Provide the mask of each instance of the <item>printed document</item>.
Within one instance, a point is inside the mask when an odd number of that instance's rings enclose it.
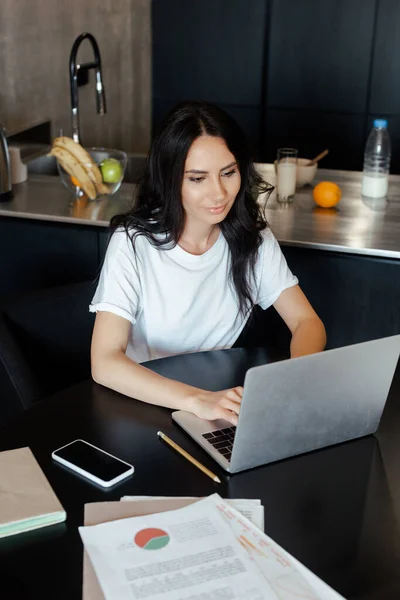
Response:
[[[220,498],[217,493],[196,504],[198,505],[206,501],[214,504],[230,525],[239,542],[247,551],[256,564],[275,593],[272,597],[277,600],[344,600],[342,596],[325,583],[265,534],[257,529],[249,520],[243,518],[240,512]]]
[[[241,500],[236,508],[233,503],[222,499],[217,493],[178,510],[119,520],[92,526],[78,528],[103,591],[106,600],[144,600],[148,599],[167,600],[344,600],[341,596],[285,551],[239,511]]]
[[[264,508],[261,504],[261,499],[226,499],[225,501],[253,523],[253,524],[264,532]],[[177,497],[163,496],[154,497],[148,496],[123,496],[120,501],[139,502],[144,501],[151,503],[152,501],[157,502],[161,500],[165,502],[173,501],[177,499]],[[200,500],[200,498],[190,497],[179,497],[179,499]]]
[[[215,600],[220,599],[269,600],[274,597],[269,593],[263,576],[244,548],[237,542],[236,537],[228,523],[212,502],[200,501],[201,507],[196,503],[182,509],[140,517],[129,518],[98,525],[78,528],[103,591],[106,600],[114,600],[159,598],[165,600]]]

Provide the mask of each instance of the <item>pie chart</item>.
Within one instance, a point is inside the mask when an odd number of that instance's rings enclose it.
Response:
[[[137,532],[134,538],[134,541],[136,545],[146,550],[157,550],[162,548],[166,546],[169,542],[170,538],[167,532],[161,529],[157,528],[146,528]]]

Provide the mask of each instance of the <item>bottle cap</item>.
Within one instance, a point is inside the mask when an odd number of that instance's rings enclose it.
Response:
[[[375,119],[373,122],[373,126],[377,128],[387,128],[388,123],[387,120],[383,119]]]

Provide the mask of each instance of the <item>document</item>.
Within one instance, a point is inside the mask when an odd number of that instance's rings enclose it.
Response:
[[[275,593],[272,597],[277,600],[298,600],[302,599],[313,600],[344,600],[344,598],[288,553],[264,533],[260,531],[248,520],[243,518],[240,512],[220,498],[217,493],[205,499],[208,502],[212,502],[229,523],[239,542],[247,551]],[[201,504],[204,500],[196,504]]]
[[[214,600],[218,599],[269,600],[275,597],[269,593],[263,577],[245,549],[237,542],[236,537],[226,519],[213,503],[204,500],[181,509],[147,516],[130,518],[94,526],[78,528],[103,591],[106,600],[145,599],[159,596],[164,600]]]
[[[198,501],[191,499],[134,497],[133,501],[124,498],[122,503],[107,503],[113,506],[118,505],[127,509],[114,514],[119,520],[80,528],[80,534],[106,600],[140,600],[149,598],[163,600],[254,600],[343,600],[343,598],[276,543],[237,509],[247,500],[227,501],[215,494]],[[101,597],[89,594],[95,587],[86,580],[86,597]],[[166,512],[151,515],[152,505]],[[142,515],[130,518],[120,518],[130,513]],[[249,501],[254,507],[261,506],[257,501]],[[167,504],[175,507],[168,511]],[[105,513],[105,507],[98,514]]]
[[[229,504],[234,507],[244,516],[252,522],[255,526],[264,531],[264,508],[261,504],[261,499],[226,499],[225,501]],[[161,501],[167,503],[169,502],[174,503],[177,499],[184,500],[198,501],[201,498],[191,497],[174,497],[160,496],[156,497],[146,496],[123,496],[120,501],[140,502],[145,501],[151,503],[151,502],[158,503]]]

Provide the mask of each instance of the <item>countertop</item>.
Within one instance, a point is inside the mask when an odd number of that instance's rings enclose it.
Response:
[[[278,203],[274,191],[266,203],[264,197],[260,196],[259,200],[265,211],[265,215],[276,237],[282,245],[297,246],[366,255],[400,259],[400,175],[390,175],[388,200],[370,200],[361,197],[361,172],[319,169],[314,183],[324,180],[336,182],[342,188],[342,197],[337,209],[325,209],[316,207],[312,195],[312,185],[297,190],[294,202],[288,205]],[[95,201],[72,201],[68,191],[57,177],[30,174],[27,182],[14,186],[14,199],[0,204],[0,216],[86,225],[100,227],[107,227],[112,216],[127,210],[131,202],[135,188],[135,184],[123,184],[115,195]],[[259,168],[266,180],[275,185],[275,176],[273,164],[258,164]]]
[[[319,169],[313,185],[323,180],[337,183],[342,191],[342,196],[337,208],[327,209],[316,206],[312,196],[313,186],[308,186],[297,190],[293,204],[279,204],[274,191],[266,203],[265,214],[271,228],[281,245],[298,246],[366,255],[400,259],[400,175],[390,175],[388,199],[368,199],[361,196],[362,172]],[[275,185],[275,175],[273,165],[264,164],[260,169],[265,179]]]
[[[135,184],[123,184],[118,192],[112,196],[105,196],[96,201],[84,200],[75,200],[64,186],[59,177],[55,176],[29,174],[28,181],[13,186],[13,196],[12,200],[0,203],[0,216],[66,223],[77,225],[81,224],[99,227],[108,227],[111,218],[116,214],[121,213],[127,210],[132,200],[135,187]]]

